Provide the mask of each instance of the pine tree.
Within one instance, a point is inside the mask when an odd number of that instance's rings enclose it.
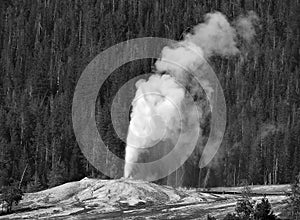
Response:
[[[289,196],[289,207],[290,216],[291,218],[296,220],[300,219],[300,174],[299,174],[293,184],[291,184],[291,192]]]
[[[49,187],[53,187],[64,183],[66,182],[66,175],[65,164],[64,166],[63,162],[58,162],[50,172],[48,178],[49,183]]]

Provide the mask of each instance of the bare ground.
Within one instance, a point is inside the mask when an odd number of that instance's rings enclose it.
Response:
[[[148,182],[124,179],[116,180],[101,180],[84,178],[82,181],[67,183],[60,186],[35,193],[29,193],[25,195],[19,206],[15,208],[14,214],[0,216],[0,219],[96,219],[196,219],[206,219],[207,214],[211,214],[219,219],[225,216],[228,212],[233,212],[237,201],[240,197],[241,187],[231,188],[232,187],[213,188],[207,191],[197,189],[174,188],[167,186],[163,186]],[[278,215],[284,218],[284,209],[286,205],[286,198],[285,194],[289,189],[289,185],[274,185],[270,186],[252,186],[253,195],[253,199],[258,200],[265,194],[271,203],[274,211]]]

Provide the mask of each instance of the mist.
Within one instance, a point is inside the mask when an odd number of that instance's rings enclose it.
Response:
[[[187,145],[197,134],[198,138],[197,145],[192,154],[188,159],[191,165],[198,167],[201,151],[203,149],[202,132],[200,125],[209,110],[208,102],[212,93],[214,92],[212,87],[205,80],[198,82],[193,75],[201,76],[206,74],[207,69],[205,66],[206,60],[213,56],[222,56],[226,57],[231,56],[238,55],[240,52],[237,46],[237,36],[239,36],[247,41],[251,41],[255,34],[252,22],[257,21],[256,15],[252,12],[245,16],[241,16],[231,25],[225,16],[219,12],[205,14],[204,23],[197,24],[184,38],[184,40],[173,45],[167,46],[162,49],[161,57],[155,64],[155,70],[152,76],[147,80],[141,80],[136,83],[136,94],[132,104],[133,108],[128,133],[125,160],[124,177],[129,178],[149,180],[156,176],[161,178],[164,171],[164,167],[160,167],[147,170],[138,163],[145,163],[152,162],[166,155],[178,141],[180,135],[184,134],[178,152],[184,154]]]

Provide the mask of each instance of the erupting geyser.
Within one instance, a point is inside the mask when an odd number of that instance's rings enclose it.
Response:
[[[236,46],[236,41],[237,33],[248,41],[253,38],[254,32],[244,30],[254,30],[252,25],[255,15],[252,13],[245,17],[241,17],[235,23],[234,27],[230,25],[225,16],[218,12],[206,14],[204,23],[199,24],[193,28],[193,32],[185,36],[184,40],[175,45],[171,45],[164,48],[161,53],[161,57],[155,64],[156,72],[147,80],[141,80],[136,83],[137,91],[134,99],[132,103],[133,107],[128,133],[125,160],[124,177],[129,178],[149,180],[158,179],[167,176],[163,174],[167,169],[167,175],[172,172],[171,165],[178,163],[183,164],[183,161],[192,153],[189,159],[191,165],[198,168],[202,146],[200,125],[202,117],[207,117],[207,107],[205,110],[205,105],[214,91],[205,80],[198,82],[192,74],[196,74],[201,77],[207,71],[205,59],[213,55],[229,56],[238,54],[239,50]],[[170,159],[165,157],[176,144],[175,152]],[[157,160],[164,160],[163,166],[159,167],[153,162]],[[192,152],[186,152],[190,144],[196,145],[196,149],[192,149]],[[180,183],[184,183],[184,174],[181,174]],[[149,165],[144,166],[145,162]]]

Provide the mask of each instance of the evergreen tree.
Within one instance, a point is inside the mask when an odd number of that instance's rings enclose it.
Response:
[[[300,219],[300,174],[299,174],[293,184],[291,184],[291,192],[289,196],[289,207],[290,216],[291,218],[296,220]]]

